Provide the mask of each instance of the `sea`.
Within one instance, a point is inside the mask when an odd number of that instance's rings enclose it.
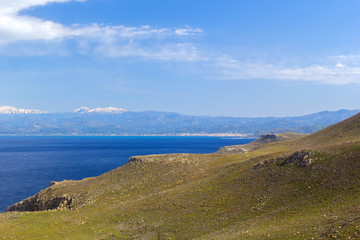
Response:
[[[211,153],[224,146],[232,145],[245,144],[254,140],[252,139],[241,139],[226,137],[197,137],[153,136],[61,136],[0,136],[0,212],[5,210],[9,206],[35,194],[41,190],[49,186],[49,181],[76,180],[96,176],[118,167],[126,163],[131,156],[139,155],[173,153]]]

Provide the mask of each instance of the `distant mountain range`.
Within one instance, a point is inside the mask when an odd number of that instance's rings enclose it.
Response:
[[[0,106],[0,114],[35,114],[48,113],[48,112],[40,110],[32,109],[25,109],[19,108],[8,106]]]
[[[32,114],[51,113],[49,112],[36,109],[26,109],[18,108],[10,106],[0,106],[0,114]],[[81,108],[74,109],[73,112],[76,113],[120,113],[125,112],[128,110],[121,108],[110,107],[104,108],[100,108],[90,109],[86,107],[79,107]]]
[[[292,117],[258,117],[254,118],[244,117],[222,117],[192,116],[175,113],[150,111],[138,112],[128,111],[124,109],[111,107],[90,109],[85,107],[76,109],[72,112],[66,113],[51,113],[44,111],[33,109],[22,109],[6,106],[0,107],[0,134],[3,135],[203,135],[247,137],[248,138],[257,137],[265,133],[277,133],[290,131],[301,133],[312,133],[333,124],[343,120],[359,112],[359,110],[353,110],[325,111],[304,116]]]
[[[73,111],[75,113],[122,113],[127,111],[126,109],[120,108],[110,107],[104,108],[100,108],[90,109],[86,107],[80,107],[82,108],[78,108]]]

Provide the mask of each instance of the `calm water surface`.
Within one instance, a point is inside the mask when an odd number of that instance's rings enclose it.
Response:
[[[22,137],[2,136],[0,142],[0,211],[13,204],[37,193],[42,189],[47,187],[50,181],[60,181],[66,179],[72,179],[76,180],[99,175],[126,163],[130,156],[139,155],[167,153],[211,153],[223,146],[248,143],[253,140],[213,137]]]

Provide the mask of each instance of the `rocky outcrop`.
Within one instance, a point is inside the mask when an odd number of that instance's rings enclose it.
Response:
[[[187,162],[189,161],[189,157],[192,156],[191,161],[195,160],[194,159],[194,156],[198,155],[196,154],[192,154],[183,153],[179,154],[164,154],[152,155],[138,156],[134,156],[130,157],[129,161],[130,165],[132,163],[147,163],[164,161],[169,163],[170,162]]]
[[[278,164],[278,165],[282,166],[290,164],[296,165],[298,167],[309,167],[314,161],[318,160],[318,158],[314,158],[312,153],[308,151],[304,150],[301,151],[297,151],[292,154],[288,156],[284,156],[276,158],[270,159],[260,162],[252,167],[253,168],[250,169],[255,170],[267,164],[274,163]]]
[[[145,157],[137,156],[133,156],[131,157],[130,157],[128,162],[131,163],[141,163],[147,160],[143,158]]]
[[[246,143],[245,145],[241,145],[227,146],[221,148],[215,153],[220,154],[227,154],[244,153],[249,152],[250,150],[249,145],[248,147]]]
[[[50,210],[57,209],[70,208],[73,201],[73,196],[66,195],[49,197],[42,196],[40,193],[37,194],[24,200],[9,207],[5,210],[6,212],[15,211],[37,211]]]
[[[295,136],[303,136],[302,134],[290,133],[285,133],[283,134],[268,134],[262,135],[256,140],[248,144],[240,145],[227,146],[219,149],[216,153],[221,154],[244,153],[249,152],[254,150],[260,146],[264,144],[275,142],[283,141],[285,140],[292,139],[294,135]]]
[[[274,142],[282,141],[287,139],[288,138],[284,136],[279,134],[264,134],[266,135],[261,135],[256,141],[263,143],[267,143]]]
[[[308,167],[314,160],[311,156],[310,152],[304,150],[302,151],[297,151],[292,154],[292,155],[285,157],[278,158],[277,160],[281,166],[289,164],[295,164],[296,166],[303,167]]]

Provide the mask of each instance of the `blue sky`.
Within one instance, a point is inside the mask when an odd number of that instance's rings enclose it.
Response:
[[[0,104],[24,108],[34,108],[55,112],[66,112],[82,106],[93,108],[111,106],[137,111],[151,110],[176,112],[194,115],[256,116],[288,116],[301,115],[325,110],[360,109],[360,0],[296,0],[292,1],[278,0],[223,0],[82,0],[0,0]]]

